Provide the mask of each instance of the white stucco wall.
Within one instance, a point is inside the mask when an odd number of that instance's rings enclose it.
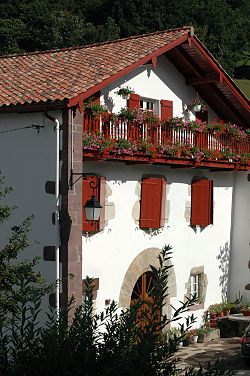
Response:
[[[105,299],[114,299],[118,301],[122,282],[129,265],[138,254],[145,249],[151,247],[161,248],[166,244],[170,244],[173,248],[173,262],[177,285],[177,297],[171,300],[171,304],[178,305],[179,300],[183,300],[186,292],[185,285],[188,279],[192,267],[204,265],[204,272],[208,278],[207,294],[205,306],[221,301],[221,291],[220,278],[223,272],[220,268],[221,264],[219,257],[220,251],[230,240],[231,214],[231,205],[233,178],[231,173],[212,173],[206,170],[180,169],[176,170],[166,166],[141,166],[135,165],[127,166],[123,163],[99,162],[84,162],[84,173],[93,172],[106,177],[108,184],[112,191],[109,201],[115,202],[115,218],[109,221],[107,227],[101,232],[87,239],[83,236],[83,277],[87,275],[100,278],[100,286],[97,296],[96,305],[98,309],[104,309]],[[136,189],[137,182],[141,180],[143,174],[160,174],[166,177],[170,189],[166,199],[170,201],[170,210],[169,221],[159,235],[151,237],[138,227],[132,217],[132,209],[137,200]],[[191,201],[189,185],[194,176],[199,176],[214,180],[214,224],[206,227],[202,232],[199,228],[197,233],[191,228],[184,215],[186,201]],[[195,314],[200,320],[202,311],[196,311]]]
[[[243,264],[238,257],[238,243],[244,258],[244,277],[241,286],[249,282],[247,265],[249,256],[249,241],[248,232],[250,220],[246,213],[250,213],[249,187],[250,183],[246,181],[246,174],[236,174],[236,181],[232,172],[210,172],[209,170],[185,169],[172,169],[167,166],[126,165],[120,162],[83,162],[83,170],[87,173],[95,173],[105,176],[112,192],[109,201],[115,204],[115,218],[110,220],[103,231],[87,239],[83,236],[83,278],[87,275],[100,278],[100,285],[95,306],[100,310],[104,308],[106,299],[114,299],[118,301],[122,282],[130,264],[140,252],[150,247],[162,248],[166,243],[173,246],[173,261],[177,284],[177,297],[172,299],[171,303],[177,305],[179,300],[183,300],[186,292],[185,285],[188,280],[191,268],[204,265],[204,272],[208,278],[207,292],[205,306],[221,301],[221,293],[227,283],[228,262],[230,242],[232,190],[235,183],[234,213],[235,218],[232,237],[233,249],[230,285],[232,294],[238,291],[238,267]],[[17,207],[13,216],[7,223],[0,225],[1,244],[7,238],[9,226],[19,223],[30,214],[35,215],[30,236],[32,246],[24,253],[25,257],[43,256],[43,246],[55,246],[55,228],[52,222],[52,214],[55,210],[55,196],[45,192],[45,182],[55,180],[55,139],[54,124],[43,116],[42,112],[25,114],[0,114],[0,131],[9,130],[33,124],[45,125],[39,134],[34,130],[29,129],[0,134],[0,168],[6,179],[6,185],[13,186],[13,192],[7,196],[6,202]],[[129,86],[139,95],[157,100],[165,99],[173,101],[173,116],[184,116],[184,106],[193,102],[196,94],[192,87],[186,86],[185,79],[164,56],[158,58],[157,66],[154,71],[151,66],[140,67],[102,90],[101,100],[117,113],[127,102],[116,94],[118,86]],[[141,230],[132,217],[132,209],[137,200],[136,187],[144,174],[160,174],[166,177],[169,190],[167,198],[170,202],[169,221],[159,235],[151,237]],[[196,232],[190,227],[184,215],[186,202],[191,200],[189,185],[194,176],[201,176],[214,180],[214,224]],[[48,283],[55,281],[55,262],[41,261],[39,267]],[[213,120],[217,115],[209,108],[209,121]],[[51,112],[52,115],[62,121],[60,112]],[[202,311],[196,311],[195,315],[201,319]]]
[[[177,285],[177,297],[171,299],[171,304],[178,305],[179,300],[183,301],[186,290],[185,285],[188,280],[191,268],[200,266],[204,266],[204,272],[207,276],[208,280],[205,308],[214,303],[221,301],[227,289],[228,277],[231,219],[232,188],[234,183],[232,172],[220,172],[212,173],[208,170],[180,169],[172,169],[167,166],[127,166],[121,163],[109,162],[84,162],[83,167],[85,173],[96,173],[106,177],[108,184],[112,191],[109,201],[115,204],[115,218],[109,221],[107,226],[102,232],[87,239],[83,236],[83,278],[87,275],[100,279],[100,286],[97,294],[96,307],[101,310],[105,307],[105,300],[112,299],[118,301],[123,279],[131,263],[138,254],[147,248],[154,247],[161,249],[166,243],[173,246],[173,262]],[[105,103],[116,114],[121,108],[126,106],[127,102],[115,93],[119,86],[123,87],[128,86],[142,97],[158,101],[160,109],[160,99],[173,100],[173,116],[183,116],[188,114],[184,111],[185,106],[192,103],[196,95],[195,89],[187,85],[184,77],[165,56],[158,57],[156,70],[151,65],[140,67],[111,84],[101,91],[101,103]],[[136,187],[143,174],[163,174],[167,180],[169,191],[167,198],[170,202],[170,210],[169,221],[159,235],[151,237],[141,230],[132,217],[132,209],[138,197],[136,193]],[[209,226],[202,230],[198,227],[196,232],[190,226],[185,217],[185,208],[186,202],[191,200],[189,184],[194,176],[201,176],[214,180],[214,224]],[[219,118],[210,107],[207,115],[209,121]],[[199,310],[194,312],[198,319],[197,326],[201,321],[203,310]],[[194,119],[196,115],[192,112],[188,112],[189,119]]]
[[[249,267],[250,255],[250,181],[248,180],[249,172],[235,172],[235,187],[233,195],[233,211],[232,232],[232,236],[231,240],[232,244],[232,248],[230,268],[230,280],[229,287],[230,297],[234,300],[236,296],[243,295],[243,300],[250,302],[250,290],[245,290],[245,286],[250,283],[250,271]]]
[[[39,133],[33,129],[21,129],[16,131],[0,134],[0,168],[6,179],[6,185],[12,187],[13,191],[6,198],[5,202],[11,206],[16,205],[17,207],[12,216],[8,221],[0,226],[0,233],[1,245],[6,240],[8,235],[10,226],[17,225],[29,215],[33,214],[35,218],[32,222],[32,230],[29,237],[31,246],[23,253],[22,257],[31,259],[35,256],[43,257],[43,250],[44,246],[55,246],[55,227],[52,223],[52,214],[56,209],[55,196],[52,194],[47,194],[45,190],[45,185],[46,181],[55,181],[56,157],[56,141],[54,127],[54,123],[44,117],[42,113],[28,113],[12,114],[0,114],[0,132],[9,131],[16,128],[21,128],[33,124],[45,126]],[[56,278],[55,262],[44,261],[41,259],[39,267],[48,283],[54,282]],[[51,115],[57,117],[61,123],[61,112],[50,112]]]
[[[124,87],[129,86],[137,94],[144,97],[160,101],[161,99],[173,101],[173,116],[183,116],[188,114],[191,120],[195,119],[195,116],[193,112],[184,112],[185,105],[192,104],[196,96],[196,92],[191,86],[187,86],[186,83],[185,78],[164,55],[157,58],[157,65],[154,70],[151,65],[142,66],[127,74],[101,90],[101,103],[106,104],[113,112],[117,113],[121,108],[126,106],[126,100],[115,93],[119,86]],[[209,108],[208,115],[208,120],[211,121],[219,118],[211,108]]]

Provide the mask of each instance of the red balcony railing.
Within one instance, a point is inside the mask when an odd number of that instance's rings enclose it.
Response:
[[[84,118],[84,123],[83,128],[84,132],[94,134],[101,133],[105,138],[144,141],[148,140],[153,144],[161,145],[170,144],[170,145],[174,144],[196,146],[199,150],[206,149],[224,151],[230,149],[231,152],[240,154],[245,153],[250,153],[250,144],[246,141],[238,141],[232,136],[221,133],[213,132],[209,133],[207,132],[193,133],[192,131],[184,129],[174,129],[167,123],[159,125],[157,127],[144,123],[143,124],[124,122],[120,121],[114,124],[110,121],[103,122],[85,113]]]

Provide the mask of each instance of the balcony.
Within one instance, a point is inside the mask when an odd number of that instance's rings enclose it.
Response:
[[[250,170],[250,149],[249,136],[241,129],[232,124],[216,123],[208,124],[191,121],[186,122],[182,119],[175,118],[167,122],[160,121],[156,122],[137,121],[126,120],[119,118],[115,120],[109,115],[101,119],[93,116],[85,111],[84,117],[83,136],[83,160],[110,160],[123,161],[127,163],[167,164],[173,167],[203,167],[222,170]]]

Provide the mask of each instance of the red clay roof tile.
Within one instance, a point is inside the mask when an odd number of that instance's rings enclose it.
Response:
[[[173,41],[186,35],[190,30],[189,26],[184,28],[174,29],[108,42],[80,47],[49,51],[6,56],[0,56],[0,107],[4,106],[36,102],[41,102],[70,99],[73,98],[100,83],[111,76],[150,54]]]

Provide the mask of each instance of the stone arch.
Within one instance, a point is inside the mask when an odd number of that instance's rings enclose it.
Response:
[[[159,267],[159,261],[157,257],[161,251],[159,248],[147,248],[136,256],[130,265],[124,277],[121,288],[120,293],[118,306],[125,309],[130,307],[131,295],[135,284],[139,277],[144,273],[151,270],[150,265],[151,265],[157,268]],[[168,289],[168,296],[165,302],[164,308],[164,312],[170,317],[171,309],[169,302],[170,298],[176,296],[176,279],[174,269],[172,266],[169,270]],[[172,265],[171,260],[167,260],[167,265]]]

